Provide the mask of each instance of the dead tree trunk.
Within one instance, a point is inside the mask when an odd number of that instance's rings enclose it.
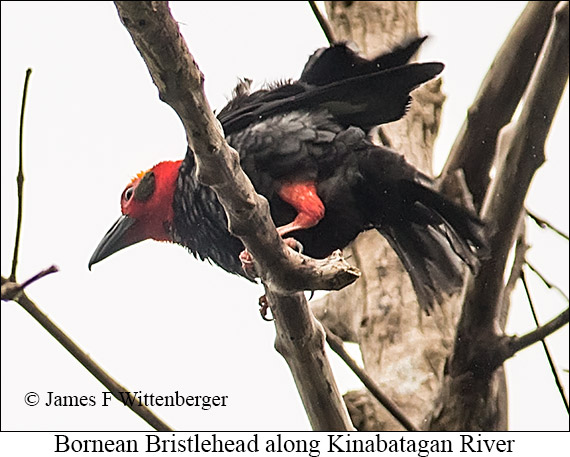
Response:
[[[419,426],[437,393],[444,361],[452,346],[455,324],[459,313],[457,300],[451,300],[429,317],[421,315],[411,283],[402,265],[386,241],[376,231],[369,231],[358,238],[346,254],[362,273],[362,279],[342,291],[326,296],[316,309],[325,323],[347,341],[357,342],[360,346],[366,370],[405,412],[410,420]],[[326,8],[336,40],[355,41],[364,54],[371,57],[390,49],[407,38],[418,36],[415,2],[329,2]],[[404,154],[407,160],[430,175],[433,143],[438,130],[441,108],[444,100],[439,79],[424,85],[412,93],[413,100],[410,110],[402,120],[383,127],[381,138],[394,149]],[[348,393],[346,398],[355,426],[362,430],[402,428],[366,391]]]

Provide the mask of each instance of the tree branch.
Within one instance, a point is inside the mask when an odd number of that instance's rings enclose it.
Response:
[[[161,431],[172,431],[172,429],[167,425],[150,410],[145,405],[139,404],[138,400],[124,387],[117,382],[105,371],[97,364],[46,315],[37,306],[25,293],[19,285],[20,290],[17,295],[13,300],[19,304],[46,330],[77,360],[96,378],[103,384],[116,399],[125,404],[123,396],[127,391],[131,401],[125,403],[127,406],[156,430]],[[7,283],[5,278],[2,278],[2,290]],[[4,297],[4,289],[2,294]]]
[[[494,161],[499,130],[509,122],[512,117],[530,78],[542,45],[548,31],[551,17],[557,2],[529,2],[498,53],[482,83],[475,100],[469,109],[467,117],[453,146],[441,176],[441,188],[446,189],[447,177],[462,169],[476,208],[481,208],[489,182],[489,173]]]
[[[335,43],[334,35],[332,30],[327,20],[323,15],[317,5],[315,1],[309,1],[310,6],[315,16],[329,43],[330,44]]]
[[[570,309],[566,308],[563,312],[547,323],[520,337],[512,337],[510,341],[507,354],[503,361],[511,357],[520,351],[544,339],[565,325],[569,324],[570,313]]]
[[[544,146],[547,134],[568,78],[568,3],[563,1],[556,10],[550,30],[525,95],[525,99],[519,119],[501,130],[498,155],[503,158],[498,168],[497,174],[488,191],[481,215],[494,232],[489,237],[490,257],[482,261],[479,275],[470,277],[465,296],[465,302],[458,328],[458,346],[469,344],[466,335],[480,335],[492,331],[496,317],[496,312],[503,294],[503,276],[509,251],[515,239],[520,215],[524,210],[524,201],[533,176],[536,171],[544,161]]]
[[[275,319],[276,333],[275,348],[284,358],[289,366],[313,429],[318,430],[352,430],[353,426],[335,381],[325,352],[324,343],[325,338],[323,328],[309,310],[304,294],[277,296],[271,289],[266,288],[267,297],[272,304],[272,313]]]
[[[31,69],[27,69],[24,85],[21,108],[19,134],[19,166],[17,178],[18,200],[18,208],[16,233],[12,263],[11,272],[9,279],[14,283],[16,280],[16,271],[17,267],[20,241],[21,230],[23,210],[23,184],[24,180],[23,169],[23,134],[24,118],[27,95],[29,81],[32,71]]]
[[[190,53],[165,2],[115,2],[120,17],[141,54],[158,89],[160,99],[172,107],[178,115],[186,130],[188,142],[196,157],[198,179],[203,184],[213,188],[228,217],[230,233],[240,238],[255,260],[257,270],[264,283],[282,293],[304,290],[336,290],[355,281],[359,275],[358,271],[346,263],[337,252],[326,259],[313,259],[299,254],[287,247],[277,233],[269,212],[269,206],[265,198],[256,193],[249,179],[241,170],[238,153],[228,145],[222,133],[220,125],[210,108],[203,90],[203,76]]]
[[[558,321],[546,325],[531,336],[512,339],[497,333],[505,290],[503,280],[508,254],[516,238],[518,225],[524,210],[524,201],[534,174],[544,161],[544,146],[547,134],[568,78],[568,2],[561,2],[555,10],[546,39],[523,97],[522,109],[518,119],[501,129],[498,140],[487,138],[498,145],[495,162],[497,173],[486,192],[481,214],[490,231],[488,235],[489,257],[482,259],[478,275],[468,275],[461,315],[457,328],[454,347],[434,410],[429,418],[431,430],[490,430],[500,426],[496,419],[501,409],[494,401],[493,390],[497,388],[502,363],[508,357],[567,322],[568,316],[562,316]],[[524,27],[536,28],[537,24],[530,21],[524,26],[520,20],[508,39],[510,45],[505,44],[496,60],[496,65],[489,73],[485,84],[490,88],[503,87],[505,92],[510,92],[515,81],[524,76],[525,71],[520,68],[520,62],[509,60],[516,68],[516,74],[509,65],[500,74],[495,69],[501,66],[501,53],[506,60],[510,56],[509,45],[519,50],[520,44],[512,39],[516,36],[528,42]],[[502,110],[502,95],[498,93],[488,99],[488,109]],[[485,146],[470,142],[473,152]],[[492,126],[494,117],[489,111],[489,119]],[[465,138],[470,135],[478,136],[464,131]]]
[[[526,208],[526,213],[539,227],[544,228],[542,229],[547,228],[553,231],[563,238],[567,240],[569,240],[569,235],[555,227],[547,221],[539,217],[527,209]]]
[[[6,301],[16,300],[19,295],[26,287],[47,275],[48,275],[56,272],[60,270],[54,265],[53,265],[41,271],[32,277],[20,284],[14,282],[9,279],[2,277],[2,283],[0,296],[1,300]]]
[[[15,279],[19,248],[22,223],[23,193],[23,124],[28,84],[32,69],[27,69],[21,110],[19,142],[19,169],[17,177],[18,191],[18,208],[17,227],[11,273],[9,278],[1,277],[0,299],[4,301],[14,301],[18,303],[74,357],[93,375],[120,401],[125,401],[121,395],[127,392],[125,388],[119,384],[101,368],[83,351],[54,323],[36,305],[25,293],[24,289],[31,284],[48,275],[59,271],[55,265],[48,267],[22,283],[18,284]],[[156,430],[163,431],[173,431],[163,421],[156,416],[145,405],[140,405],[134,396],[128,392],[130,401],[126,405]]]
[[[403,425],[407,431],[419,431],[419,429],[409,420],[405,414],[388,396],[383,393],[377,384],[350,356],[345,349],[342,339],[337,336],[324,326],[327,342],[333,351],[337,353],[362,382],[367,389],[390,414]]]
[[[549,289],[553,289],[560,293],[564,299],[568,302],[569,302],[569,297],[557,286],[553,284],[544,277],[532,264],[527,261],[526,260],[526,264],[538,277]]]
[[[331,289],[341,288],[357,279],[359,273],[343,261],[338,253],[320,262],[301,255],[287,247],[277,233],[269,212],[269,206],[266,199],[258,195],[240,166],[238,153],[228,145],[206,99],[203,89],[203,76],[190,53],[166,2],[139,2],[117,1],[116,6],[120,17],[144,60],[159,91],[159,97],[173,108],[180,118],[185,128],[189,145],[195,154],[198,180],[214,190],[228,217],[230,232],[239,237],[254,259],[255,267],[265,286],[277,329],[277,346],[291,366],[301,367],[292,371],[311,423],[317,429],[346,430],[351,428],[350,420],[336,387],[329,368],[323,369],[322,364],[328,365],[323,344],[320,351],[317,342],[324,339],[322,332],[312,321],[302,290]],[[313,387],[314,381],[303,374],[318,372],[329,377],[325,381],[331,389],[316,393]],[[312,353],[303,355],[306,342],[313,351],[319,350],[318,356]],[[328,402],[326,410],[336,412],[322,418],[323,402]],[[287,336],[294,330],[300,332],[294,340]],[[302,322],[294,314],[300,312],[303,317]],[[282,343],[287,340],[287,350]]]
[[[569,405],[561,382],[559,377],[552,357],[549,349],[544,338],[541,342],[557,387],[567,411],[569,411]],[[526,279],[526,275],[522,269],[520,272],[520,277],[522,281],[534,321],[537,328],[540,326],[533,301],[530,292]]]

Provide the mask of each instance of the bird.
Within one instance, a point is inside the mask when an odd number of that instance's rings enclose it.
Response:
[[[371,133],[376,126],[396,121],[405,115],[411,102],[410,92],[440,74],[445,66],[441,62],[409,63],[427,36],[406,40],[391,50],[371,59],[364,58],[350,43],[335,43],[311,54],[298,80],[280,81],[252,92],[250,79],[240,80],[230,101],[217,115],[228,143],[239,152],[241,166],[258,192],[268,200],[272,217],[281,237],[292,237],[309,257],[322,258],[345,247],[363,231],[375,229],[388,241],[408,273],[420,306],[427,312],[462,286],[465,266],[476,273],[485,247],[485,226],[475,213],[453,202],[437,191],[434,180],[408,163],[400,153],[372,142]],[[197,181],[195,153],[188,147],[183,160],[160,162],[147,171],[140,173],[126,186],[120,197],[122,215],[101,240],[89,262],[88,268],[122,249],[147,239],[172,242],[183,246],[198,259],[206,260],[231,273],[248,278],[240,255],[245,249],[241,241],[229,232],[225,211],[213,190]]]

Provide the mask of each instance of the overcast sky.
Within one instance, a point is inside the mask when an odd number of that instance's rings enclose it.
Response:
[[[159,100],[147,70],[111,3],[1,2],[2,191],[1,271],[9,275],[17,209],[16,189],[18,124],[25,69],[32,67],[25,128],[25,206],[19,268],[21,281],[55,262],[62,271],[29,287],[28,295],[109,373],[130,390],[159,394],[228,395],[228,406],[205,411],[195,408],[158,408],[154,409],[172,428],[204,430],[245,429],[291,430],[310,429],[286,362],[273,350],[274,326],[260,320],[256,302],[263,289],[192,258],[179,246],[147,241],[113,256],[88,271],[86,265],[97,243],[120,214],[119,194],[134,175],[162,160],[183,158],[186,136],[175,113]],[[205,88],[212,108],[221,109],[239,77],[250,77],[256,84],[298,76],[309,54],[327,43],[306,2],[266,3],[172,2],[172,11],[195,58],[206,78]],[[116,402],[105,408],[98,403],[104,388],[17,304],[1,304],[2,430],[151,430],[146,423]],[[419,6],[420,31],[431,36],[419,58],[445,62],[444,89],[447,96],[435,163],[441,166],[487,69],[525,2],[425,2]],[[512,429],[568,429],[568,418],[538,344],[507,362]],[[537,173],[527,202],[531,209],[568,233],[568,95],[567,90],[547,146],[547,162]],[[531,261],[568,294],[568,243],[531,225]],[[23,402],[26,392],[37,392],[43,401],[50,390],[61,395],[96,395],[98,406],[77,408],[29,407]],[[562,311],[565,304],[555,292],[546,292],[538,280],[531,278],[542,322]],[[517,289],[508,331],[523,334],[534,327],[523,294]],[[566,389],[568,385],[568,326],[549,340]],[[342,392],[359,384],[345,366],[332,356]]]

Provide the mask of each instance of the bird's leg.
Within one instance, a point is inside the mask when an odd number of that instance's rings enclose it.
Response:
[[[297,210],[297,215],[293,221],[283,226],[278,227],[277,231],[281,237],[291,232],[304,229],[310,228],[318,224],[324,216],[325,210],[324,205],[317,194],[316,185],[314,181],[308,181],[304,182],[292,182],[286,183],[279,189],[278,194],[282,200],[288,203]],[[255,273],[253,263],[253,259],[247,250],[243,250],[240,255],[240,259],[244,272],[251,277],[255,277]],[[302,245],[296,240],[292,238],[285,238],[284,242],[293,249],[302,252]]]
[[[309,181],[305,182],[293,182],[284,184],[278,192],[281,199],[288,203],[296,209],[298,213],[295,219],[290,223],[277,228],[278,232],[282,237],[288,233],[298,230],[310,228],[317,225],[324,216],[325,210],[324,205],[317,194],[315,182]]]

